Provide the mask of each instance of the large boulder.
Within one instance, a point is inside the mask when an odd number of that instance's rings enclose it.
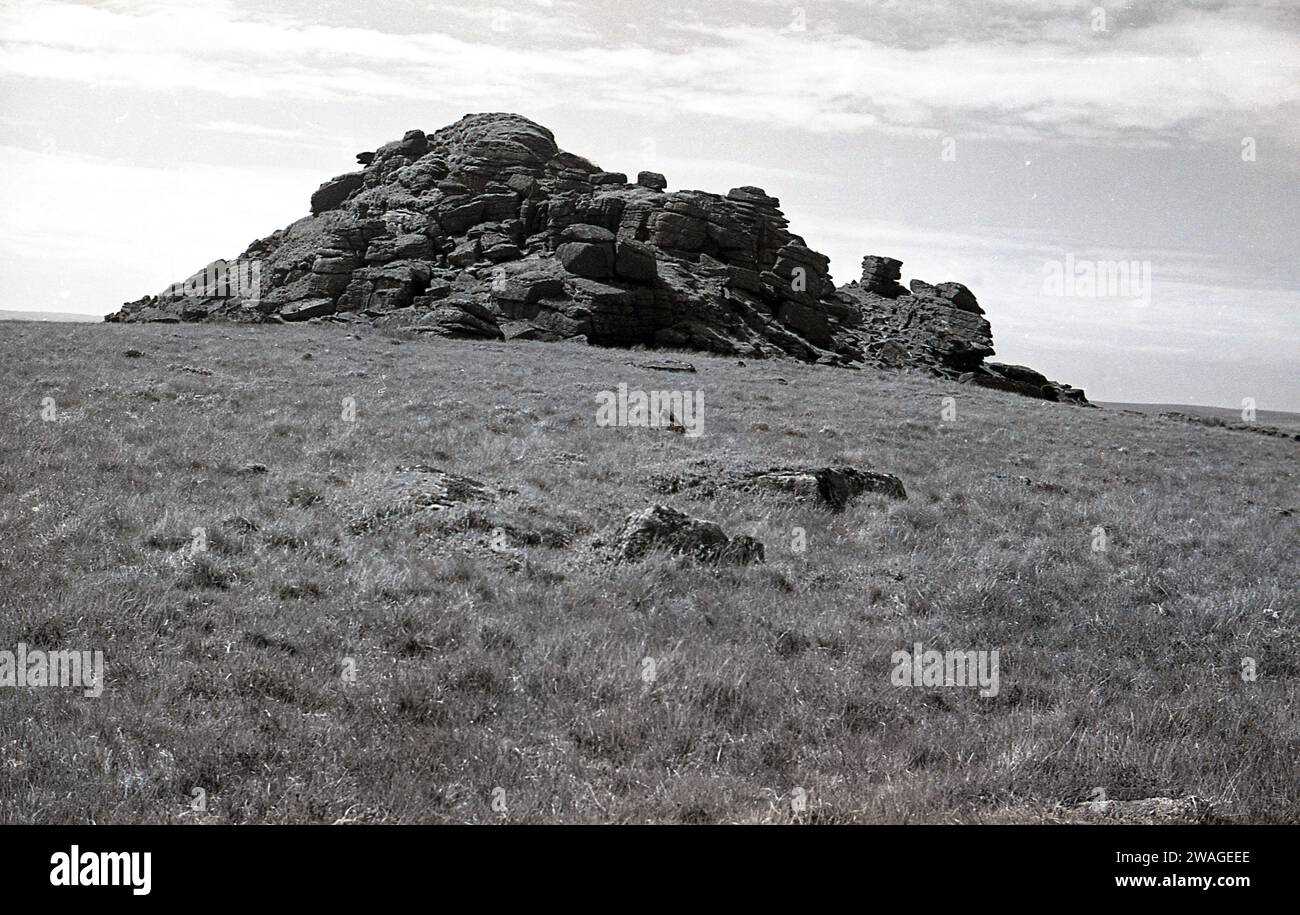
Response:
[[[526,306],[534,305],[545,298],[563,296],[565,288],[565,270],[554,260],[550,258],[519,261],[495,268],[490,285],[490,295],[498,301],[502,313],[516,318]]]
[[[628,281],[642,283],[652,283],[657,276],[657,261],[654,249],[645,243],[626,238],[617,240],[615,248],[615,264],[614,271],[617,277]]]
[[[641,171],[638,175],[637,184],[642,187],[659,191],[665,190],[667,186],[667,181],[664,175],[655,172],[647,171]]]
[[[494,314],[472,299],[458,296],[453,297],[432,304],[430,310],[416,319],[411,329],[416,332],[430,333],[453,338],[488,339],[503,339],[504,335]]]
[[[573,241],[561,244],[556,250],[556,255],[567,271],[577,276],[593,278],[603,278],[612,275],[614,266],[614,247],[612,243],[600,244]]]
[[[338,176],[322,184],[312,196],[310,201],[311,211],[313,216],[335,209],[341,205],[346,199],[362,187],[364,180],[364,172],[353,172]]]

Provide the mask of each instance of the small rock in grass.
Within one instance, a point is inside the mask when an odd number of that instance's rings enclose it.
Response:
[[[631,362],[625,363],[638,368],[661,371],[694,373],[697,371],[694,365],[686,361],[670,359],[664,359],[655,361],[640,363]]]
[[[895,500],[907,500],[905,486],[899,478],[891,474],[862,470],[850,467],[825,467],[821,468],[779,468],[742,474],[733,483],[742,488],[754,487],[789,493],[822,502],[835,511],[841,511],[851,502],[864,493],[879,493]]]
[[[746,535],[728,537],[716,523],[690,517],[684,513],[660,504],[655,504],[626,518],[616,541],[615,550],[619,560],[634,561],[644,558],[652,549],[662,549],[674,554],[691,556],[702,561],[727,564],[745,564],[764,561],[764,548],[762,543]]]

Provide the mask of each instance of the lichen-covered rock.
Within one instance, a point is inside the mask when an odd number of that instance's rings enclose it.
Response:
[[[821,502],[835,511],[841,511],[862,494],[877,493],[891,499],[906,500],[907,496],[902,480],[891,474],[861,470],[850,467],[824,467],[820,468],[777,468],[744,474],[737,482],[742,486],[768,489],[787,493]]]
[[[705,562],[725,564],[745,564],[764,561],[764,547],[760,542],[746,535],[728,537],[716,523],[691,517],[680,511],[655,503],[643,511],[628,516],[617,536],[614,547],[616,557],[623,561],[636,561],[644,558],[653,550],[662,550],[672,554],[689,556]]]

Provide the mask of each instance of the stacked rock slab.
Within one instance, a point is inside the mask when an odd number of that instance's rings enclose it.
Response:
[[[107,321],[364,322],[451,337],[548,340],[583,339],[592,344],[690,349],[756,358],[785,356],[828,365],[924,365],[960,375],[999,377],[981,361],[993,352],[988,326],[970,292],[958,284],[914,285],[910,292],[899,284],[899,261],[868,256],[861,281],[837,290],[829,277],[829,260],[790,231],[778,200],[757,187],[738,187],[723,195],[691,190],[668,191],[664,175],[642,170],[635,182],[558,148],[551,131],[517,114],[472,114],[429,135],[416,129],[372,152],[358,153],[359,169],[326,181],[311,197],[311,215],[250,245],[233,265],[256,265],[253,283],[232,294],[227,286],[197,281],[125,305]]]
[[[908,292],[900,283],[902,262],[892,258],[868,255],[862,259],[862,277],[861,284],[866,291],[894,300]]]

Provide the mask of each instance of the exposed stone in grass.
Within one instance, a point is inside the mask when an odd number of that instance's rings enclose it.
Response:
[[[421,300],[417,300],[415,309],[407,309],[384,316],[378,323],[382,326],[403,326],[414,322],[410,329],[417,333],[428,333],[451,338],[501,339],[503,334],[494,316],[481,304],[462,296],[452,296],[432,307],[421,304]]]
[[[259,462],[250,462],[241,466],[236,472],[240,475],[259,475],[269,472],[268,466]]]
[[[495,500],[497,492],[479,481],[424,464],[405,466],[399,465],[392,473],[359,482],[345,496],[357,508],[348,524],[349,531],[354,534],[366,532],[384,521],[412,514],[424,510],[441,511],[463,503]]]
[[[999,473],[996,476],[1007,479],[1012,479],[1028,487],[1042,492],[1057,493],[1064,494],[1070,492],[1067,488],[1059,484],[1045,481],[1040,481],[1024,475],[1011,475]]]
[[[319,586],[313,582],[294,581],[282,584],[276,590],[277,597],[281,600],[316,599],[320,597],[322,592]]]
[[[682,512],[660,504],[655,504],[628,517],[616,539],[615,552],[621,561],[636,561],[642,559],[653,550],[658,549],[677,555],[687,555],[703,561],[724,564],[747,564],[764,560],[764,545],[748,535],[728,537],[716,523],[691,517]]]
[[[233,532],[237,534],[244,534],[256,532],[259,528],[257,524],[251,520],[242,516],[236,515],[222,519],[221,524],[222,528]]]
[[[304,508],[310,507],[319,503],[324,499],[322,493],[313,486],[300,480],[291,482],[288,486],[286,492],[286,500],[289,505]]]
[[[1090,801],[1077,805],[1075,809],[1092,819],[1129,823],[1205,823],[1215,818],[1213,805],[1204,799],[1192,796],[1183,798],[1155,797],[1136,800],[1112,800]]]
[[[269,636],[262,632],[254,630],[244,633],[243,640],[249,645],[257,649],[282,652],[289,655],[296,655],[300,653],[299,648],[288,640],[274,636]],[[318,597],[320,588],[312,586]]]
[[[544,456],[545,460],[557,464],[564,464],[583,465],[588,463],[588,458],[584,455],[569,451],[561,450],[547,451]]]
[[[663,359],[647,362],[628,362],[627,364],[639,368],[650,370],[673,372],[696,373],[696,368],[692,363],[681,360],[669,359]]]
[[[986,362],[958,376],[958,381],[983,387],[1010,392],[1033,398],[1090,406],[1082,390],[1050,380],[1040,373],[1025,366]]]
[[[720,488],[759,489],[788,494],[821,503],[838,512],[863,494],[877,493],[892,499],[903,500],[908,498],[904,484],[898,477],[890,474],[847,467],[797,468],[780,467],[727,473],[711,472],[662,476],[652,481],[660,491],[671,493],[689,490],[700,496],[711,497]]]
[[[893,499],[904,500],[908,498],[904,485],[898,477],[890,474],[847,467],[825,467],[821,468],[777,468],[744,474],[736,483],[742,486],[750,486],[791,493],[799,497],[818,500],[836,511],[842,510],[851,502],[864,493],[878,493]]]

